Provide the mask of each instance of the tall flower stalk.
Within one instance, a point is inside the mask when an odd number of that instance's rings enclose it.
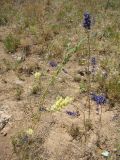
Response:
[[[90,44],[90,36],[91,22],[91,17],[89,13],[87,12],[85,13],[84,14],[83,26],[85,29],[85,31],[87,35],[87,39],[88,49],[88,59],[87,66],[88,80],[88,100],[89,114],[89,118],[90,120],[91,110],[91,100],[90,96],[91,86],[90,71],[90,61],[91,57]]]

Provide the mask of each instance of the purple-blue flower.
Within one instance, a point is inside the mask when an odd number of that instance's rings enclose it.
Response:
[[[106,97],[101,95],[99,95],[91,94],[92,97],[90,98],[94,101],[95,101],[97,105],[101,105],[106,103]]]
[[[96,65],[96,59],[97,58],[93,57],[91,59],[91,65],[94,66]]]
[[[84,14],[83,27],[88,30],[92,29],[91,28],[91,17],[89,13],[87,12],[85,13]]]
[[[67,114],[71,116],[79,116],[79,113],[77,112],[66,111]]]
[[[54,61],[50,61],[49,64],[51,67],[57,67],[57,63]]]

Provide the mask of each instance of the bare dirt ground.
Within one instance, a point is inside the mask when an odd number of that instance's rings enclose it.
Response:
[[[45,138],[45,141],[43,145],[45,149],[44,154],[42,151],[43,157],[40,159],[59,160],[86,160],[90,158],[91,160],[95,159],[95,160],[99,159],[100,160],[104,159],[101,155],[102,151],[106,150],[109,151],[112,157],[112,160],[117,160],[115,151],[116,151],[115,144],[119,137],[117,122],[114,118],[118,111],[114,110],[109,111],[107,105],[103,106],[102,121],[102,125],[100,130],[99,127],[99,115],[96,114],[96,106],[93,101],[91,107],[92,108],[91,115],[92,127],[87,133],[87,138],[85,144],[85,138],[82,133],[84,127],[83,123],[84,119],[83,114],[80,110],[84,110],[87,117],[88,113],[88,109],[84,106],[86,102],[86,97],[79,94],[79,84],[73,80],[71,76],[66,74],[62,72],[59,77],[54,87],[50,89],[50,96],[47,97],[46,107],[50,105],[54,100],[57,94],[64,96],[75,96],[74,105],[67,106],[67,110],[79,111],[80,115],[77,117],[72,117],[66,114],[64,111],[50,114],[51,113],[40,113],[40,120],[36,127],[36,133],[40,136]],[[8,67],[9,66],[4,64],[5,60],[11,64],[15,62],[15,55],[10,55],[5,53],[3,44],[0,43],[0,102],[0,108],[3,113],[9,115],[9,119],[1,131],[0,138],[0,160],[13,160],[17,159],[13,151],[12,141],[12,137],[20,131],[28,128],[32,126],[31,116],[33,111],[36,110],[36,104],[39,98],[39,96],[30,95],[30,87],[33,81],[33,75],[27,75],[23,74],[21,78],[22,79],[18,78],[16,71]],[[42,61],[37,55],[31,54],[23,63],[22,61],[23,70],[25,70],[24,67],[29,67],[28,62],[29,64],[38,65],[39,70],[43,69],[47,74],[47,70],[50,69],[48,75],[52,73],[54,69],[49,67],[48,63]],[[67,65],[65,68],[71,75],[77,72],[80,68],[76,62],[73,58]],[[15,89],[18,84],[23,88],[23,92],[21,96],[21,100],[17,100],[15,97]],[[71,134],[71,129],[77,126],[80,130],[82,132],[75,136],[74,140]],[[8,30],[5,28],[0,28],[0,35],[1,39],[4,38],[2,33]],[[47,81],[47,77],[43,77],[43,84],[46,85]],[[98,132],[100,132],[100,144],[99,141]]]
[[[118,7],[119,1],[111,1],[108,7],[104,1],[84,1],[72,0],[68,1],[64,0],[47,0],[41,1],[35,0],[34,5],[32,1],[11,1],[8,0],[0,2],[1,6],[0,19],[0,160],[120,160],[120,126],[119,85],[119,70],[120,66],[119,61],[119,24],[118,20],[120,15]],[[90,11],[92,16],[92,22],[90,34],[90,47],[91,55],[97,59],[96,80],[91,82],[91,90],[97,94],[105,93],[107,98],[106,104],[102,105],[102,115],[96,113],[96,102],[91,99],[91,114],[89,120],[88,94],[86,90],[81,92],[80,84],[85,84],[82,89],[86,89],[89,73],[91,77],[91,73],[87,72],[88,52],[88,43],[86,39],[80,49],[75,52],[58,76],[54,84],[50,86],[43,107],[39,101],[57,68],[62,61],[64,53],[66,53],[66,48],[74,50],[79,41],[87,37],[82,25],[82,17],[86,9]],[[53,105],[58,95],[64,98],[68,96],[73,98],[73,102],[59,112],[49,112],[47,109]],[[42,72],[40,90],[34,95],[33,90],[35,79],[34,74],[37,72]],[[100,77],[102,73],[101,71],[106,71],[107,75],[107,79],[105,83],[101,81]],[[16,47],[16,38],[14,43],[14,36],[20,40],[20,44]],[[78,113],[74,116],[66,113],[66,111]],[[55,62],[56,66],[52,67],[50,61]],[[33,133],[28,135],[28,130]],[[8,52],[12,48],[14,52]],[[108,156],[103,155],[107,152]],[[107,83],[108,79],[111,84]],[[12,39],[9,35],[12,34]]]

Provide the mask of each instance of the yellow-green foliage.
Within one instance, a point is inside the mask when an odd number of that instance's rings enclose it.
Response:
[[[35,72],[34,77],[35,81],[38,82],[39,82],[41,77],[41,73],[39,72]]]

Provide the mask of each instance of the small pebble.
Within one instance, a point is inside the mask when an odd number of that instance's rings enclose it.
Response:
[[[74,78],[75,83],[76,82],[80,82],[81,80],[81,79],[80,75],[76,75]]]

